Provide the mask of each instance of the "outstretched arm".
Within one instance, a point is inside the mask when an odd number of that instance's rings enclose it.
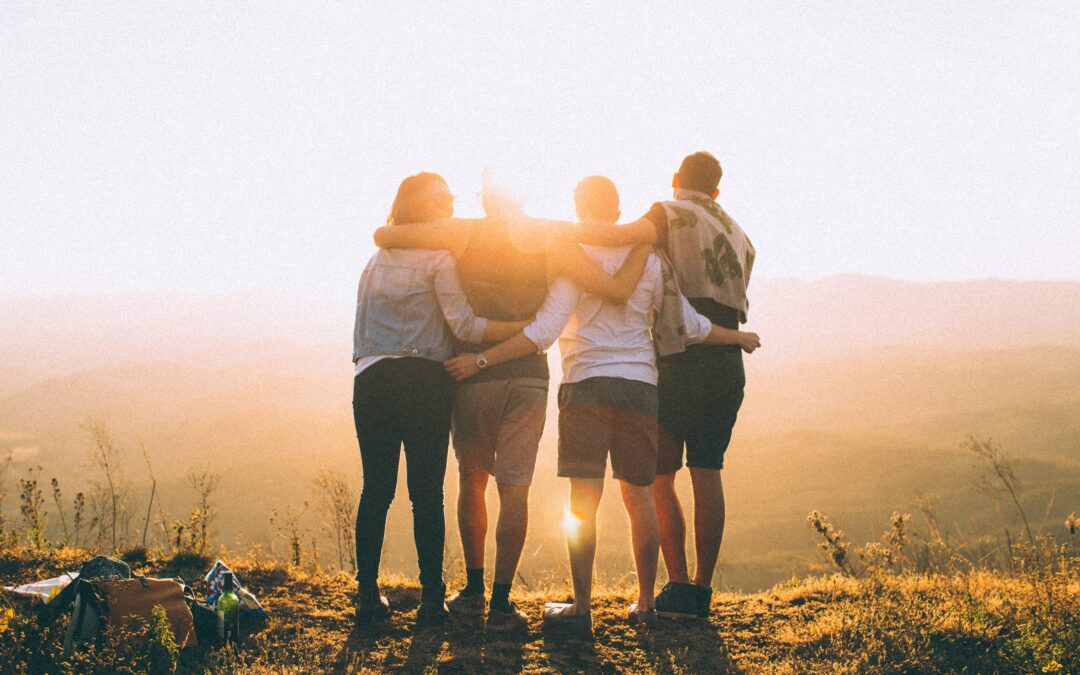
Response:
[[[450,251],[455,257],[460,257],[468,243],[474,221],[469,219],[447,218],[427,223],[417,223],[388,225],[377,228],[374,234],[375,244],[381,248],[442,249]]]
[[[581,289],[600,297],[605,301],[614,304],[624,304],[637,286],[642,275],[646,261],[651,250],[651,246],[640,246],[633,249],[620,270],[614,276],[610,275],[584,252],[578,244],[561,240],[555,240],[549,249],[548,256],[549,278],[553,279],[560,276],[566,277]]]
[[[641,244],[654,244],[657,240],[656,225],[649,219],[643,217],[631,223],[620,225],[601,223],[585,223],[559,228],[561,237],[582,243],[610,247]]]

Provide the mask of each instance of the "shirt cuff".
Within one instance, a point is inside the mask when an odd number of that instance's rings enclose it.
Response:
[[[710,321],[705,317],[695,312],[693,315],[687,317],[687,343],[694,344],[702,343],[710,334],[712,325]]]
[[[538,352],[546,351],[550,347],[554,340],[545,335],[543,329],[534,321],[521,330],[525,337],[531,341],[537,348]]]
[[[473,344],[479,344],[483,342],[483,337],[488,325],[488,319],[483,317],[476,317],[473,323],[473,330],[468,341]]]

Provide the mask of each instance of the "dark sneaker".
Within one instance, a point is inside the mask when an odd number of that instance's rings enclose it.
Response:
[[[451,614],[469,616],[479,616],[483,615],[486,607],[486,599],[484,593],[479,593],[468,595],[461,593],[457,593],[449,598],[446,603]]]
[[[648,627],[654,626],[658,623],[657,613],[655,608],[650,608],[646,610],[639,610],[636,602],[630,605],[628,609],[627,616],[628,623],[633,626]]]
[[[711,587],[695,586],[697,593],[697,617],[708,620],[711,611],[712,591]]]
[[[444,600],[445,594],[445,585],[432,589],[423,589],[421,593],[421,600],[416,615],[416,625],[421,626],[437,625],[444,622],[449,614],[449,610]]]
[[[355,622],[359,625],[367,625],[385,619],[389,612],[389,603],[387,598],[377,593],[358,595],[355,612]]]
[[[543,612],[543,622],[545,628],[585,633],[591,633],[592,629],[591,613],[572,615],[566,612],[573,605],[558,603],[549,603]]]
[[[700,618],[699,609],[699,597],[697,588],[694,584],[686,583],[668,582],[657,596],[655,606],[658,616],[667,618],[686,619],[693,619]]]
[[[503,608],[492,606],[488,607],[487,626],[489,630],[501,632],[524,631],[528,629],[528,618],[526,614],[517,608],[513,602],[509,602],[508,608]]]

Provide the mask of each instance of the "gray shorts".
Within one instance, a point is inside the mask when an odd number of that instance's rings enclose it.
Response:
[[[611,377],[592,377],[579,382],[561,384],[558,398],[559,410],[558,476],[574,478],[603,478],[610,452],[613,478],[638,486],[652,485],[656,473],[658,430],[658,395],[656,386],[645,382]]]
[[[540,440],[545,425],[548,388],[548,382],[545,378],[519,377],[461,384],[457,387],[454,402],[452,422],[453,445],[461,473],[488,472],[499,484],[527,486],[531,484]]]

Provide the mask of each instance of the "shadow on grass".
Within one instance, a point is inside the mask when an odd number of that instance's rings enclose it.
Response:
[[[738,673],[744,671],[730,657],[727,646],[718,634],[717,627],[704,622],[661,619],[659,625],[649,630],[628,631],[642,651],[646,652],[655,670],[659,672],[699,672]]]
[[[526,643],[536,638],[527,631],[509,632],[487,631],[483,617],[467,618],[455,617],[452,622],[452,628],[448,635],[449,660],[439,668],[452,672],[516,672],[522,669],[524,662],[524,648]]]
[[[542,631],[544,650],[553,668],[558,672],[597,672],[602,670],[611,671],[610,667],[603,663],[596,649],[596,633],[581,633],[559,629],[552,629],[546,628]]]

